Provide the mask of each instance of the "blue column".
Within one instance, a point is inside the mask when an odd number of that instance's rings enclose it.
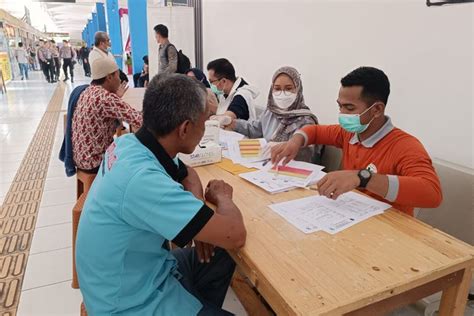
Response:
[[[141,72],[144,63],[142,57],[148,55],[147,20],[147,0],[134,0],[132,1],[128,1],[128,9],[129,21],[132,56],[133,73],[137,73]]]
[[[91,19],[89,19],[88,22],[89,38],[89,46],[92,46],[94,43],[94,38],[95,32],[93,23]]]
[[[98,21],[98,30],[100,31],[107,32],[106,24],[105,11],[104,4],[102,3],[96,3],[96,9]]]
[[[94,27],[94,33],[100,30],[99,27],[98,14],[94,12],[92,14],[92,19]]]
[[[121,31],[119,13],[118,0],[106,0],[107,17],[108,29],[108,33],[112,43],[112,53],[114,56],[119,67],[122,68],[123,63],[122,61],[123,51],[121,35]]]

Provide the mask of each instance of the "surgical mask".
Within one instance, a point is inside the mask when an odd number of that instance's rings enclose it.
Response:
[[[369,126],[375,117],[367,124],[361,124],[360,119],[360,117],[372,108],[375,104],[375,102],[373,105],[360,114],[345,114],[339,113],[339,123],[342,128],[349,132],[354,133],[361,133],[365,131]]]
[[[296,100],[297,94],[292,92],[288,95],[284,94],[286,93],[281,93],[278,95],[276,95],[275,93],[271,94],[273,95],[273,99],[277,107],[278,107],[285,110],[289,108],[294,102]]]
[[[223,91],[218,89],[214,84],[209,85],[211,86],[211,91],[218,96],[223,95],[224,93]]]

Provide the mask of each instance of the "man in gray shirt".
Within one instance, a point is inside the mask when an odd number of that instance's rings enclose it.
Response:
[[[178,54],[177,50],[175,46],[169,42],[168,37],[169,30],[165,25],[159,24],[154,27],[156,39],[159,45],[159,57],[158,72],[159,74],[166,73],[176,73],[178,69]]]

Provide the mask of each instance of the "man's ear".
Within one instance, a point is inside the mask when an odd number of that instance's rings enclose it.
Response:
[[[185,121],[179,125],[178,130],[178,134],[179,138],[183,140],[186,139],[189,134],[191,127],[191,122],[188,120]]]
[[[375,110],[374,113],[374,117],[377,117],[384,116],[385,104],[382,102],[376,102],[373,108]]]

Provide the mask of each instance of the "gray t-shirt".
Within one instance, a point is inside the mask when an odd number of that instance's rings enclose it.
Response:
[[[159,49],[159,56],[158,73],[176,73],[177,69],[178,63],[177,49],[169,42],[164,44],[160,44]]]

